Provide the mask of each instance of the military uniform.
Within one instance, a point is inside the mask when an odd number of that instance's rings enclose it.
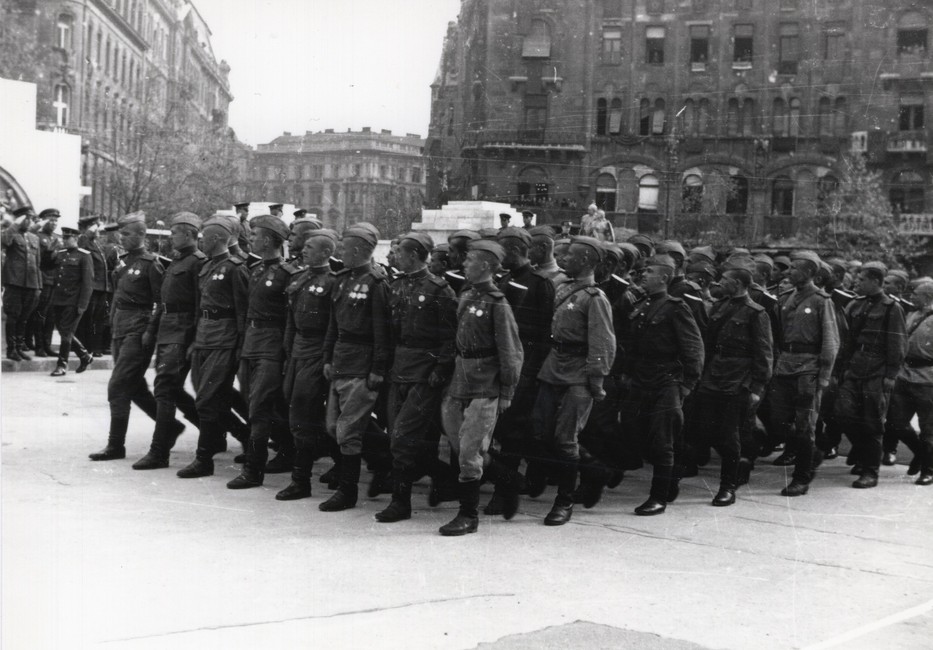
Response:
[[[883,292],[874,296],[857,298],[847,307],[846,312],[850,326],[848,334],[837,361],[840,380],[839,393],[836,403],[835,417],[840,426],[853,442],[852,456],[862,475],[877,479],[882,456],[882,440],[890,393],[884,385],[885,380],[893,382],[901,369],[906,351],[905,319],[901,306]]]
[[[58,328],[61,341],[58,356],[57,366],[62,369],[67,368],[71,346],[85,365],[90,362],[90,355],[79,340],[74,337],[74,331],[89,302],[92,290],[93,272],[90,253],[82,248],[65,249],[57,254],[58,267],[49,301],[48,319]]]
[[[54,233],[50,233],[40,229],[36,234],[39,240],[40,248],[40,271],[42,278],[42,287],[38,303],[29,324],[29,335],[32,339],[38,356],[51,356],[51,341],[54,328],[54,319],[50,317],[50,299],[56,280],[58,267],[56,258],[62,245],[61,239]]]
[[[78,242],[79,247],[89,251],[92,257],[93,269],[93,289],[91,299],[87,309],[78,327],[77,334],[92,353],[99,354],[103,351],[105,331],[108,325],[110,306],[109,299],[114,287],[111,271],[116,267],[108,265],[106,254],[97,237],[93,238],[89,237],[85,234],[79,237]]]
[[[40,245],[38,237],[34,233],[20,231],[18,225],[11,225],[0,233],[0,240],[5,256],[2,272],[2,284],[4,289],[3,306],[7,321],[6,328],[7,357],[16,360],[29,358],[20,356],[19,351],[23,351],[27,322],[37,306],[42,286],[42,276],[40,270]]]
[[[837,380],[831,383],[823,392],[821,397],[820,416],[815,429],[816,444],[823,454],[827,455],[835,453],[841,441],[842,431],[835,418],[835,406],[838,395],[840,382],[838,381],[839,363],[834,365],[834,374]],[[829,293],[834,308],[838,333],[840,342],[846,341],[849,323],[846,308],[857,297],[853,293],[837,288]]]

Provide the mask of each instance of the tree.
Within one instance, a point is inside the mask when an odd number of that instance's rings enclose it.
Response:
[[[42,78],[44,69],[52,54],[49,48],[40,46],[38,35],[38,12],[35,2],[26,2],[15,0],[0,0],[0,77],[21,81],[36,83]]]

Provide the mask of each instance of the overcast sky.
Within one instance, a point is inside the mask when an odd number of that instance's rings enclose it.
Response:
[[[226,59],[231,66],[230,81],[234,99],[230,109],[230,123],[241,140],[252,145],[266,143],[286,130],[296,134],[307,131],[359,129],[364,126],[426,136],[430,110],[430,85],[436,71],[448,22],[457,19],[460,0],[193,0],[213,32],[212,43],[217,60]]]

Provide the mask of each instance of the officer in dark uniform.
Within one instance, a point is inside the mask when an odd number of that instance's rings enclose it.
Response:
[[[385,272],[371,260],[379,237],[378,230],[369,223],[358,223],[347,229],[343,236],[345,269],[339,273],[332,294],[331,316],[324,348],[324,375],[331,383],[327,406],[327,431],[339,443],[341,456],[338,490],[318,507],[321,511],[330,512],[344,510],[356,506],[364,437],[384,379],[388,370],[391,347],[389,295]]]
[[[701,334],[690,310],[681,299],[668,295],[667,288],[675,274],[675,262],[669,255],[657,255],[646,260],[641,282],[648,297],[629,315],[631,339],[626,351],[623,375],[621,381],[627,392],[621,408],[622,431],[629,436],[634,436],[642,453],[654,466],[649,498],[635,509],[636,514],[646,516],[662,514],[668,503],[674,501],[679,493],[679,477],[674,474],[675,460],[680,461],[681,430],[683,423],[683,399],[692,391],[700,377],[704,356]]]
[[[860,297],[851,302],[846,310],[849,329],[837,360],[837,375],[840,379],[839,392],[835,407],[835,419],[853,443],[850,455],[855,461],[854,473],[860,474],[853,484],[854,488],[871,488],[877,485],[879,468],[882,461],[882,439],[889,400],[905,357],[907,344],[905,319],[902,307],[883,292],[882,288],[887,269],[881,262],[870,261],[863,264],[859,271],[856,289]]]
[[[522,211],[523,224],[522,229],[529,230],[534,227],[535,215],[533,211],[527,210]]]
[[[551,348],[537,376],[540,383],[533,410],[534,430],[539,452],[547,455],[553,463],[551,474],[557,478],[558,490],[552,509],[544,520],[545,525],[556,526],[566,524],[571,519],[579,458],[578,437],[587,421],[594,401],[601,401],[606,395],[602,386],[615,358],[616,342],[612,325],[611,307],[604,293],[595,284],[594,271],[605,258],[605,247],[598,239],[583,236],[574,238],[565,261],[565,269],[572,278],[556,288],[551,326]]]
[[[194,341],[197,322],[196,308],[199,273],[208,256],[198,249],[198,237],[202,223],[200,218],[189,212],[182,212],[173,216],[170,222],[173,253],[164,274],[161,289],[161,301],[157,306],[146,337],[155,335],[156,355],[156,376],[154,382],[154,394],[157,404],[157,416],[149,452],[132,466],[139,471],[168,467],[169,453],[175,442],[172,435],[177,407],[189,422],[198,425],[198,415],[194,398],[185,391],[185,384],[190,368],[189,348]],[[145,339],[144,346],[148,347],[152,343]]]
[[[335,455],[334,442],[327,436],[324,424],[326,415],[325,404],[328,391],[328,384],[323,371],[324,340],[330,319],[331,293],[336,279],[330,268],[329,262],[338,241],[338,233],[328,229],[311,229],[302,235],[304,241],[302,266],[305,270],[295,276],[287,287],[288,313],[285,336],[285,346],[289,352],[285,368],[284,395],[289,404],[289,424],[296,452],[290,484],[276,495],[276,500],[294,500],[311,496],[311,476],[314,460],[325,455]]]
[[[60,213],[57,209],[46,209],[39,214],[40,226],[36,234],[39,239],[40,247],[40,272],[42,276],[42,288],[37,307],[30,320],[28,329],[27,339],[31,339],[37,357],[45,357],[54,356],[51,347],[51,343],[54,326],[53,319],[48,317],[51,293],[55,284],[57,273],[56,257],[62,245],[60,238],[55,233]]]
[[[268,441],[275,432],[287,428],[287,411],[282,384],[285,356],[285,332],[287,309],[287,287],[298,270],[282,261],[282,247],[289,233],[286,225],[278,217],[267,215],[252,219],[252,251],[262,257],[262,262],[251,270],[249,284],[249,302],[245,333],[240,355],[241,372],[248,377],[248,395],[251,432],[246,462],[240,475],[227,484],[228,489],[241,489],[259,487],[263,483],[268,455]],[[278,464],[290,470],[294,459],[294,447],[289,436],[279,438]]]
[[[121,238],[128,252],[121,257],[119,267],[113,272],[116,288],[111,316],[114,366],[108,385],[108,398],[110,405],[110,428],[107,445],[102,451],[90,454],[91,460],[102,461],[125,458],[125,440],[130,417],[131,403],[135,404],[155,421],[157,414],[156,402],[145,380],[145,373],[152,358],[154,342],[154,330],[150,329],[155,305],[161,301],[161,287],[164,270],[156,256],[145,249],[146,222],[142,211],[126,215],[118,220]],[[171,433],[176,436],[185,428],[177,420],[172,423]]]
[[[436,481],[450,478],[451,469],[438,459],[438,445],[441,433],[440,408],[444,388],[453,373],[456,327],[456,297],[446,281],[428,272],[426,263],[434,242],[428,234],[412,232],[400,238],[395,260],[401,275],[392,282],[390,298],[393,337],[395,347],[388,398],[388,414],[394,481],[392,499],[388,507],[374,516],[379,522],[394,522],[411,518],[411,484],[426,472]]]
[[[90,300],[93,280],[93,266],[89,252],[77,246],[78,229],[75,223],[61,226],[64,250],[56,252],[57,269],[48,308],[47,319],[58,328],[61,341],[57,364],[51,375],[57,377],[66,375],[70,351],[74,347],[80,362],[76,372],[83,373],[94,359],[74,335],[75,329]]]
[[[545,274],[555,286],[567,279],[566,275],[558,265],[555,259],[555,242],[556,234],[550,226],[543,225],[533,227],[528,231],[532,238],[532,242],[528,252],[528,259],[537,271]]]
[[[95,356],[100,356],[103,349],[103,338],[109,316],[108,294],[113,290],[113,280],[111,274],[115,267],[108,265],[106,253],[99,240],[99,216],[88,215],[80,218],[79,223],[82,233],[78,240],[78,245],[91,253],[94,270],[94,280],[92,296],[88,308],[78,325],[77,336]]]
[[[250,238],[249,202],[241,202],[234,205],[239,226],[237,234],[237,248],[243,251],[245,255],[248,255],[251,249]]]
[[[277,204],[270,204],[269,209],[271,216],[278,217],[276,218],[283,219],[283,210],[284,204],[280,204],[276,203]]]
[[[713,306],[704,344],[706,357],[695,403],[695,430],[701,443],[716,449],[721,458],[720,487],[712,502],[713,506],[728,506],[734,503],[739,481],[739,466],[742,449],[741,434],[743,422],[748,421],[748,410],[759,402],[770,379],[773,359],[771,325],[765,309],[748,295],[754,269],[753,259],[739,256],[726,262],[721,280],[722,299]]]
[[[702,288],[695,283],[685,279],[685,267],[686,253],[682,245],[678,241],[666,240],[656,245],[655,253],[659,255],[667,255],[673,259],[676,265],[675,274],[668,289],[668,294],[673,297],[683,298],[685,303],[690,309],[701,332],[705,331],[708,320],[705,301],[703,301]]]
[[[3,309],[6,316],[6,328],[7,358],[14,361],[31,360],[25,352],[25,335],[27,323],[38,303],[42,286],[42,277],[40,269],[40,245],[39,238],[28,230],[35,214],[31,207],[25,206],[14,211],[14,223],[1,232],[0,239],[5,256],[2,272],[3,298]]]
[[[232,417],[230,410],[233,394],[233,384],[246,325],[248,294],[248,272],[242,259],[229,255],[228,245],[236,242],[241,229],[236,219],[222,216],[216,216],[205,222],[202,240],[203,252],[210,258],[200,267],[196,297],[195,312],[198,316],[193,344],[190,348],[192,382],[195,389],[197,410],[200,429],[195,460],[176,473],[179,478],[195,478],[214,475],[213,455],[224,449],[225,419]]]
[[[535,437],[533,422],[528,416],[533,410],[538,390],[538,374],[550,350],[550,334],[554,308],[555,285],[547,273],[533,268],[528,256],[533,242],[532,236],[527,230],[519,228],[504,228],[497,236],[506,254],[502,266],[509,271],[498,283],[498,289],[506,296],[516,321],[523,350],[523,360],[521,374],[510,408],[499,416],[493,438],[500,446],[487,473],[496,480],[496,489],[491,500],[484,509],[484,514],[501,515],[510,520],[516,512],[520,485],[519,466],[529,444]],[[539,477],[537,495],[543,490],[546,477],[539,463],[531,475]]]

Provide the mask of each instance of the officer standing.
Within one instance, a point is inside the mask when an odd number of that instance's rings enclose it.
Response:
[[[247,377],[249,412],[251,431],[246,462],[240,475],[226,484],[229,489],[242,489],[260,487],[263,483],[268,455],[268,441],[276,430],[287,425],[287,407],[282,389],[282,383],[285,358],[285,332],[287,308],[286,288],[298,271],[282,260],[282,247],[289,233],[286,225],[278,217],[267,215],[253,218],[251,242],[253,252],[262,257],[262,262],[252,269],[249,281],[249,299],[245,333],[240,354],[241,373]],[[294,456],[292,441],[288,438],[279,439],[280,464],[291,467]]]
[[[114,366],[108,385],[108,399],[110,406],[110,428],[107,445],[104,449],[89,456],[94,462],[126,458],[125,440],[129,422],[131,403],[135,404],[155,421],[157,414],[156,402],[145,380],[145,374],[152,357],[155,331],[151,328],[154,305],[160,302],[163,269],[156,256],[145,249],[146,224],[143,212],[135,212],[119,218],[120,234],[127,252],[120,258],[120,264],[113,274],[116,288],[111,316]],[[185,427],[176,420],[172,426],[172,435],[177,435]]]
[[[788,278],[795,288],[782,295],[777,309],[780,327],[779,334],[780,343],[769,393],[772,423],[777,435],[786,440],[787,452],[794,455],[795,465],[792,481],[780,492],[784,496],[801,496],[808,492],[810,483],[822,459],[822,454],[815,446],[815,422],[822,392],[829,386],[831,374],[839,347],[838,330],[832,303],[827,294],[816,287],[813,281],[820,268],[820,258],[813,251],[797,251],[791,254]]]
[[[132,466],[136,470],[145,470],[168,467],[169,453],[175,442],[173,431],[177,407],[189,422],[198,425],[198,415],[194,398],[187,393],[184,386],[190,370],[189,346],[194,342],[197,322],[196,308],[199,273],[208,257],[197,248],[202,223],[200,218],[189,212],[182,212],[173,216],[170,222],[173,253],[162,280],[161,301],[157,306],[143,345],[148,348],[151,344],[147,337],[155,330],[156,360],[156,374],[154,382],[154,394],[157,404],[157,416],[149,452]]]
[[[42,285],[42,278],[40,270],[40,246],[39,237],[28,231],[35,213],[31,207],[26,206],[15,210],[13,214],[15,219],[12,225],[3,230],[0,239],[5,257],[2,271],[3,299],[3,309],[7,319],[6,328],[7,358],[16,361],[31,360],[25,351],[24,339],[28,320],[38,303]]]
[[[597,266],[604,261],[604,247],[601,240],[583,236],[574,238],[565,261],[565,269],[573,279],[562,283],[555,292],[550,351],[537,376],[540,383],[533,411],[535,437],[540,449],[555,464],[550,474],[558,479],[557,494],[551,510],[544,520],[545,525],[556,526],[566,524],[571,519],[579,456],[578,437],[587,421],[594,401],[601,401],[606,395],[602,385],[614,361],[616,346],[609,301],[595,283],[594,272]]]
[[[375,515],[377,521],[389,523],[409,519],[411,515],[411,484],[427,471],[436,482],[447,477],[439,475],[438,443],[440,431],[440,409],[443,390],[452,375],[454,363],[456,325],[456,297],[446,281],[428,272],[426,262],[433,248],[433,241],[428,234],[412,232],[400,238],[394,261],[402,274],[391,283],[390,294],[392,333],[395,346],[388,399],[388,416],[393,464],[392,472],[394,481],[392,498],[388,507]]]
[[[691,312],[682,299],[668,295],[667,288],[675,274],[675,261],[668,255],[656,255],[646,260],[641,282],[647,296],[630,315],[630,346],[626,350],[623,372],[620,382],[627,391],[621,410],[621,419],[625,435],[636,436],[636,445],[654,466],[649,498],[634,510],[637,515],[650,516],[664,513],[667,503],[674,501],[679,493],[679,477],[675,475],[675,462],[681,454],[681,431],[683,424],[683,401],[692,391],[700,377],[704,358],[704,350],[700,332]]]
[[[849,329],[837,360],[840,383],[835,408],[835,419],[854,444],[850,455],[854,460],[859,477],[852,485],[856,488],[871,488],[876,486],[883,453],[882,441],[889,400],[905,357],[907,343],[904,313],[900,305],[884,293],[882,288],[887,270],[883,262],[872,261],[864,263],[858,273],[856,292],[860,297],[850,303],[846,310]]]
[[[331,272],[329,261],[335,250],[338,239],[337,233],[328,229],[311,229],[303,234],[302,265],[305,270],[295,276],[287,287],[288,313],[285,336],[285,345],[288,352],[283,385],[285,397],[289,404],[289,425],[296,451],[290,484],[276,495],[277,500],[294,500],[311,496],[311,475],[314,461],[324,455],[336,455],[324,425],[326,414],[325,406],[328,390],[328,383],[324,376],[324,341],[330,319],[331,293],[337,277]]]
[[[29,335],[33,343],[36,357],[45,357],[54,356],[50,346],[55,323],[48,316],[51,294],[55,284],[57,272],[57,262],[56,257],[62,245],[62,241],[55,232],[60,215],[58,209],[45,209],[39,214],[40,226],[36,234],[39,239],[40,247],[40,272],[42,276],[42,288],[37,307],[30,320]]]
[[[345,269],[339,273],[332,294],[331,316],[324,347],[324,375],[331,383],[327,406],[327,429],[340,447],[341,458],[338,489],[330,498],[319,505],[321,511],[334,512],[353,508],[357,502],[363,440],[385,376],[388,370],[391,348],[389,294],[385,272],[372,261],[373,251],[378,242],[379,231],[369,223],[358,223],[348,228],[343,235]]]
[[[90,215],[79,218],[79,227],[83,230],[77,242],[79,247],[89,251],[91,255],[94,269],[93,290],[88,308],[78,325],[77,336],[95,356],[101,356],[104,344],[103,339],[109,316],[108,296],[113,289],[113,280],[111,276],[112,266],[108,265],[106,253],[99,242],[99,217]]]
[[[244,256],[250,254],[250,229],[249,212],[250,202],[241,202],[234,205],[235,210],[239,225],[237,236],[237,247],[244,252]]]
[[[64,376],[67,371],[70,349],[74,347],[80,362],[75,373],[83,373],[94,359],[74,335],[75,329],[90,300],[93,280],[93,266],[90,253],[77,245],[78,230],[76,222],[61,226],[63,251],[57,251],[57,269],[54,283],[50,297],[47,319],[58,328],[61,341],[57,364],[51,375],[55,377]]]
[[[246,325],[248,294],[248,272],[242,259],[229,255],[228,245],[236,242],[240,231],[238,223],[234,219],[216,215],[204,224],[202,244],[204,253],[210,258],[199,269],[195,311],[198,316],[194,341],[188,351],[191,361],[191,372],[200,429],[195,459],[176,473],[179,478],[195,478],[214,475],[213,455],[224,448],[224,419],[231,417],[230,408],[233,397],[233,384]]]

